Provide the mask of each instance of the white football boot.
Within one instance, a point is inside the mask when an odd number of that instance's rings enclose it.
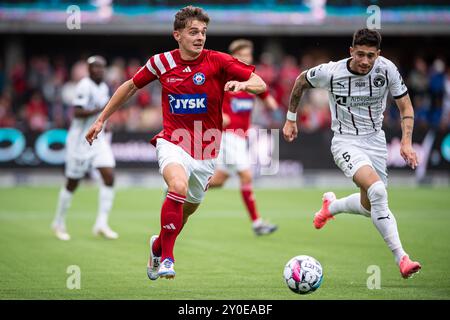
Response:
[[[147,267],[147,274],[150,280],[156,280],[159,278],[158,269],[159,271],[160,261],[161,257],[155,255],[152,250],[153,245],[154,241],[158,238],[158,235],[153,235],[150,240],[150,254]]]
[[[170,258],[166,258],[161,264],[159,268],[158,273],[159,277],[169,279],[173,279],[175,276],[174,263]]]
[[[64,225],[63,224],[53,223],[52,226],[52,228],[55,234],[58,239],[63,241],[67,241],[71,239],[70,235],[68,234]]]
[[[95,225],[93,229],[93,234],[96,236],[100,236],[100,235],[107,239],[114,240],[119,238],[119,237],[118,233],[114,231],[106,224],[104,225]]]
[[[260,220],[258,223],[254,224],[253,224],[252,228],[254,232],[257,236],[266,235],[270,234],[274,232],[278,229],[277,225],[272,224],[266,221]]]

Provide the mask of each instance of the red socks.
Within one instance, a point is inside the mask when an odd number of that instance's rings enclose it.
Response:
[[[175,244],[175,241],[182,228],[183,216],[183,204],[186,197],[173,192],[168,192],[165,200],[162,206],[161,213],[161,229],[159,237],[153,244],[152,250],[154,254],[161,257],[161,261],[164,261],[164,259],[169,258],[174,261],[173,249]]]
[[[256,208],[256,204],[253,193],[252,185],[250,184],[246,184],[241,186],[241,192],[244,202],[246,206],[251,219],[253,222],[260,218]]]

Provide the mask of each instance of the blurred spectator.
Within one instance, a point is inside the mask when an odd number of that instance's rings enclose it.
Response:
[[[431,105],[429,117],[429,121],[432,127],[437,127],[440,122],[440,118],[442,114],[442,105],[444,92],[445,78],[445,64],[443,60],[438,58],[433,62],[432,71],[430,78],[430,85]]]
[[[134,58],[132,58],[129,62],[127,67],[126,70],[126,79],[129,79],[133,77],[136,72],[140,69],[141,65],[140,61],[138,59]]]
[[[414,62],[414,67],[408,75],[407,80],[408,78],[407,84],[410,95],[413,99],[417,95],[423,96],[427,94],[428,90],[428,84],[429,80],[428,75],[427,65],[424,59],[420,57],[417,57]]]
[[[48,108],[44,100],[42,95],[39,91],[35,91],[32,95],[29,101],[25,107],[25,113],[24,115],[28,126],[30,130],[35,131],[43,131],[47,129],[48,123]]]
[[[26,69],[23,61],[18,62],[12,67],[10,76],[13,93],[13,110],[16,114],[21,105],[23,104],[25,100],[27,87],[26,74]]]
[[[42,91],[43,87],[47,82],[51,81],[52,71],[50,66],[48,57],[42,56],[33,56],[30,60],[29,67],[27,71],[28,78],[27,80],[28,88],[31,90],[38,90]]]
[[[111,91],[114,92],[124,81],[128,79],[126,77],[125,64],[125,60],[122,58],[115,58],[107,69],[105,76],[105,80],[110,86]]]
[[[0,59],[0,93],[2,93],[4,89],[5,83],[5,73],[2,62]]]
[[[443,102],[442,115],[440,124],[440,128],[443,130],[450,130],[450,65],[447,69],[444,86],[444,93]]]
[[[309,54],[305,54],[300,57],[300,69],[302,70],[306,70],[311,68],[315,66],[316,65],[314,60],[313,55]]]
[[[256,71],[259,76],[264,80],[269,87],[273,87],[274,84],[276,80],[277,75],[277,71],[275,66],[274,63],[274,59],[272,54],[268,52],[264,52],[261,56],[260,59],[260,63],[256,65]]]
[[[11,99],[12,101],[10,94],[9,94],[5,92],[0,97],[0,127],[15,127],[16,125],[16,121],[14,115],[12,111],[12,106]]]
[[[428,128],[429,122],[429,111],[430,113],[429,101],[425,95],[416,95],[413,100],[413,104],[415,111],[415,127],[424,129]]]
[[[71,70],[71,79],[76,82],[80,81],[83,78],[88,76],[89,75],[88,68],[87,64],[85,60],[78,60],[73,66]]]
[[[295,59],[293,56],[285,56],[282,63],[280,71],[278,77],[279,81],[277,81],[277,85],[279,88],[277,91],[277,95],[276,97],[280,104],[280,107],[285,108],[286,112],[289,105],[290,94],[293,86],[297,77],[301,72]]]
[[[305,132],[312,132],[317,131],[323,129],[328,129],[331,124],[331,115],[329,111],[328,91],[321,89],[312,89],[314,90],[309,90],[302,100],[303,107],[301,108],[299,120],[300,124],[299,125],[301,129]]]

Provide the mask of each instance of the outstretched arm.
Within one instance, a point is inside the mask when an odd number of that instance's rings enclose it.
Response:
[[[287,119],[284,126],[283,130],[283,134],[286,141],[291,142],[297,137],[298,133],[297,122],[296,124],[297,116],[297,110],[302,96],[305,89],[312,88],[309,84],[306,79],[306,71],[303,71],[297,78],[292,89],[290,99],[288,110]]]
[[[417,168],[418,162],[417,155],[415,151],[412,146],[412,138],[414,123],[414,110],[410,98],[407,93],[406,95],[400,98],[395,100],[400,112],[401,122],[402,136],[401,143],[401,147],[400,151],[401,155],[409,166],[413,169]]]
[[[259,94],[264,92],[268,89],[265,83],[260,76],[259,76],[254,73],[252,73],[249,79],[246,81],[241,82],[237,81],[229,81],[225,84],[224,91],[238,92],[239,91],[246,91],[255,94]]]
[[[101,131],[106,120],[128,100],[138,89],[134,83],[132,79],[130,79],[122,84],[116,91],[111,98],[97,119],[91,127],[86,135],[86,139],[89,143],[91,145]]]

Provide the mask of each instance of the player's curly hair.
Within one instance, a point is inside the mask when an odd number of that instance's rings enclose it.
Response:
[[[364,45],[372,47],[377,47],[375,48],[380,49],[381,45],[381,36],[379,32],[375,30],[366,28],[365,28],[357,30],[355,33],[354,32],[352,46],[354,47],[357,45]]]
[[[198,20],[207,24],[207,26],[210,20],[210,18],[209,17],[203,9],[199,7],[190,6],[186,6],[178,11],[175,16],[174,25],[174,30],[179,30],[184,29],[187,25],[188,22],[192,20]]]

